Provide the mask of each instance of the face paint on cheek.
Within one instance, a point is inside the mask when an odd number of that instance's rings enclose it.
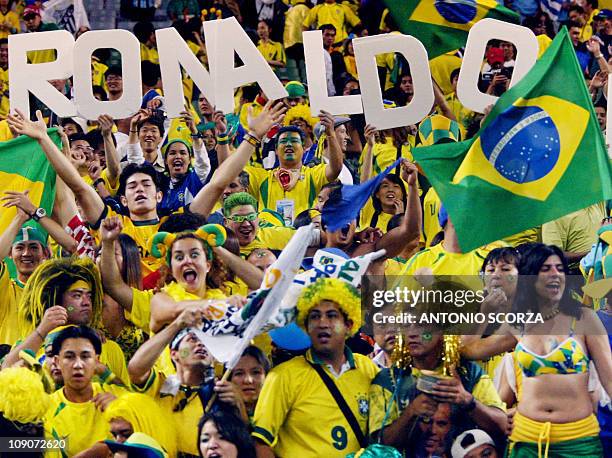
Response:
[[[334,325],[334,332],[337,334],[341,334],[343,332],[344,328],[343,324],[337,323]]]
[[[432,333],[428,332],[424,332],[421,336],[421,340],[424,342],[429,342],[431,341],[433,337]]]
[[[66,310],[69,312],[71,312],[75,310],[73,306],[69,306],[65,308],[67,309]]]
[[[185,358],[189,356],[190,352],[189,349],[184,349],[186,348],[179,350],[179,354],[181,358]]]

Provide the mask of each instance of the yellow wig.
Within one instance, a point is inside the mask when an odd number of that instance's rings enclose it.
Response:
[[[73,257],[48,260],[38,266],[27,282],[23,292],[19,309],[19,327],[20,335],[25,337],[30,334],[41,321],[45,311],[55,305],[61,305],[62,295],[74,282],[81,280],[91,285],[91,297],[93,314],[89,327],[98,328],[102,325],[102,301],[103,293],[100,273],[92,260],[88,258],[79,258]]]
[[[40,376],[33,372],[23,367],[12,367],[0,371],[0,411],[6,419],[14,422],[25,423],[39,423],[43,418],[50,405],[50,399],[43,386]]]
[[[306,320],[311,309],[322,301],[325,300],[337,303],[340,309],[353,324],[351,330],[351,334],[356,333],[361,326],[361,299],[359,291],[349,283],[335,278],[320,278],[304,289],[297,302],[297,323],[301,328],[306,328]]]
[[[305,104],[298,104],[291,108],[286,112],[284,120],[282,125],[289,126],[296,119],[302,119],[308,123],[313,129],[318,121],[318,118],[312,117],[310,107]]]
[[[133,429],[134,433],[138,432],[146,434],[158,441],[159,443],[170,456],[176,456],[177,443],[175,430],[169,426],[167,417],[153,399],[149,396],[137,393],[128,393],[118,398],[112,402],[104,412],[104,418],[109,424],[111,420],[120,418],[130,423]]]

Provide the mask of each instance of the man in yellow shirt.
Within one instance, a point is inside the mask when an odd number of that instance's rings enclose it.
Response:
[[[323,163],[313,167],[306,167],[302,162],[304,152],[303,147],[304,134],[300,129],[293,126],[283,126],[277,133],[277,141],[276,152],[279,162],[279,166],[270,170],[248,166],[244,169],[249,175],[249,193],[257,199],[261,209],[266,208],[276,211],[281,214],[286,221],[291,223],[299,213],[313,207],[317,195],[323,185],[337,179],[342,170],[343,160],[342,150],[334,126],[334,117],[326,112],[321,112],[320,116],[321,124],[326,128],[328,152],[325,156],[330,160],[327,164]]]
[[[272,250],[282,250],[296,231],[288,227],[267,227],[263,228],[259,227],[258,204],[253,196],[245,192],[238,192],[230,195],[224,202],[223,208],[225,219],[225,226],[233,230],[237,237],[240,247],[240,252],[242,256],[247,257],[254,249],[265,248]]]
[[[169,427],[176,429],[179,452],[198,456],[197,437],[198,423],[213,393],[213,388],[224,400],[226,392],[232,400],[226,403],[236,408],[238,412],[246,414],[242,399],[234,390],[230,382],[219,382],[215,384],[213,358],[191,329],[200,326],[205,308],[196,306],[185,310],[171,323],[140,347],[131,360],[129,366],[130,379],[136,389],[154,398],[169,420]],[[153,366],[169,345],[172,361],[176,368],[176,375],[168,375]]]
[[[257,46],[257,48],[271,67],[276,68],[285,67],[286,63],[286,58],[284,49],[282,44],[271,40],[270,35],[272,28],[271,22],[267,20],[259,20],[257,28],[257,32],[259,39]]]
[[[39,32],[57,30],[59,29],[57,25],[53,23],[43,23],[41,18],[39,6],[33,5],[29,5],[23,10],[22,17],[28,33],[35,32]],[[55,60],[56,54],[54,49],[45,49],[43,50],[31,51],[27,53],[29,63],[33,64],[50,62]]]
[[[347,4],[337,4],[335,0],[325,0],[324,2],[317,5],[310,10],[303,23],[305,30],[309,30],[311,27],[317,29],[326,24],[331,24],[335,26],[337,33],[336,42],[341,42],[348,37],[348,29],[356,26],[361,23],[360,19]]]
[[[140,43],[141,61],[149,61],[155,64],[159,64],[159,56],[156,47],[156,39],[154,26],[151,22],[137,22],[132,31]]]
[[[52,353],[61,372],[64,383],[64,387],[51,394],[51,404],[44,419],[45,436],[47,440],[65,440],[65,448],[46,451],[45,456],[56,457],[73,456],[93,446],[99,441],[111,439],[109,423],[104,419],[103,412],[110,402],[126,393],[127,389],[117,386],[92,382],[101,351],[102,345],[96,332],[86,326],[71,326],[61,331],[52,344]]]
[[[20,32],[20,28],[19,17],[17,13],[11,9],[11,0],[0,0],[0,39],[6,38],[11,34],[15,34]]]
[[[9,87],[8,49],[8,39],[0,39],[0,119],[5,119],[10,110]]]
[[[17,271],[17,279],[11,279],[7,262],[1,261],[0,266],[0,289],[3,293],[0,308],[0,344],[13,345],[21,336],[18,329],[18,315],[19,305],[25,283],[40,264],[47,259],[50,255],[45,236],[37,229],[33,227],[21,227],[30,218],[19,210],[16,217],[9,225],[0,238],[0,255],[3,259],[8,255],[13,261]]]
[[[351,285],[340,280],[324,278],[305,288],[297,304],[298,315],[297,324],[306,330],[313,344],[305,356],[299,356],[274,368],[267,376],[255,410],[253,435],[257,441],[258,456],[298,457],[302,458],[319,457],[343,457],[365,446],[365,437],[369,409],[367,395],[371,382],[379,369],[365,355],[353,354],[345,344],[345,340],[359,330],[361,323],[361,302],[359,292]],[[344,412],[339,408],[337,398],[327,389],[328,383],[335,385],[348,407],[348,412]]]

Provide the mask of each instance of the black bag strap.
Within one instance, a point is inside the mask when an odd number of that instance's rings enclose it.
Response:
[[[367,440],[361,429],[358,421],[334,382],[320,365],[309,362],[309,364],[313,367],[320,377],[345,417],[357,439],[361,448],[365,448],[367,445]]]

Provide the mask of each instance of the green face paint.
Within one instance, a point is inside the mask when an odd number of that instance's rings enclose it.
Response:
[[[335,323],[334,328],[334,332],[337,334],[341,334],[344,329],[344,327],[343,325],[339,323]]]
[[[186,348],[179,350],[179,354],[181,358],[185,358],[189,356],[190,352],[189,349],[184,349]]]
[[[429,342],[432,340],[433,336],[431,332],[424,332],[421,336],[422,341],[425,342]]]
[[[71,312],[75,310],[74,307],[70,306],[69,306],[65,309],[69,312]]]

